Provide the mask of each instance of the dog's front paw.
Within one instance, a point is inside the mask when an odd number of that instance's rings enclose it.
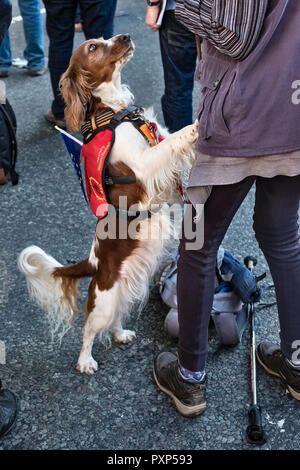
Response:
[[[88,358],[83,360],[79,358],[76,368],[79,372],[89,374],[87,375],[91,375],[98,370],[98,365],[96,361],[94,360],[92,356],[91,356]]]
[[[114,338],[115,342],[124,344],[128,343],[132,341],[136,338],[136,334],[134,331],[128,330],[121,330],[119,329],[114,331]]]
[[[178,133],[179,141],[179,148],[183,150],[184,151],[188,151],[192,150],[198,138],[198,120],[196,120],[194,124],[186,126]]]

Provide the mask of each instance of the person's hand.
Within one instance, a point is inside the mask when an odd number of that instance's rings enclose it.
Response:
[[[147,6],[145,21],[145,22],[149,28],[153,31],[156,31],[161,27],[155,23],[159,15],[160,10],[160,6],[158,5],[156,6]]]

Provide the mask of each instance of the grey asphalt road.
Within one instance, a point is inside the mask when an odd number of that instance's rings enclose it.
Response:
[[[0,449],[61,449],[238,450],[253,449],[245,442],[245,431],[247,424],[247,405],[250,401],[249,366],[249,331],[245,333],[242,343],[232,349],[220,348],[215,331],[211,331],[209,340],[207,409],[202,417],[191,419],[182,418],[174,409],[169,399],[155,387],[151,374],[154,355],[161,350],[169,349],[176,350],[176,342],[164,330],[164,319],[169,309],[158,299],[150,300],[140,316],[134,311],[127,325],[137,331],[137,340],[131,344],[124,346],[113,344],[107,350],[97,341],[94,347],[94,355],[100,365],[98,373],[91,377],[76,373],[75,366],[80,348],[83,318],[79,317],[61,345],[51,344],[47,322],[42,312],[29,299],[24,280],[18,272],[16,264],[18,253],[29,244],[37,244],[64,264],[80,260],[87,256],[93,235],[95,220],[87,209],[60,136],[43,119],[51,101],[51,93],[49,73],[39,77],[29,77],[24,70],[13,68],[6,80],[7,94],[17,114],[19,151],[18,170],[20,174],[19,186],[6,185],[0,188],[0,339],[6,344],[6,364],[0,366],[0,375],[4,384],[19,396],[20,410],[15,430],[0,442]],[[157,34],[147,30],[144,23],[145,2],[138,0],[119,0],[115,24],[115,33],[130,33],[136,45],[135,56],[124,70],[123,81],[129,84],[136,97],[136,103],[145,107],[152,105],[161,121],[160,97],[163,92],[163,80]],[[262,416],[268,440],[263,449],[300,449],[300,404],[290,398],[277,380],[258,370],[258,395],[263,411]],[[223,244],[240,260],[249,253],[257,256],[259,261],[258,272],[267,270],[266,262],[256,243],[252,229],[252,214],[254,194],[253,188],[235,218]],[[279,341],[276,306],[261,311],[258,315],[257,340]],[[13,57],[22,57],[24,46],[22,22],[17,20],[11,27]],[[76,46],[84,39],[81,32],[75,36]],[[263,299],[268,302],[274,300],[271,290]],[[199,95],[199,87],[195,88],[195,112]],[[16,0],[14,0],[14,17],[19,14]],[[269,272],[265,284],[272,284]],[[48,46],[47,38],[45,33],[46,51]]]

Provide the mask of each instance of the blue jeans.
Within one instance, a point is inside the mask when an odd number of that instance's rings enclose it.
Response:
[[[24,51],[24,57],[28,62],[28,69],[35,70],[44,66],[44,50],[43,27],[43,19],[40,10],[40,0],[18,0],[20,11],[23,18],[23,25],[26,44],[26,47]],[[8,70],[11,64],[11,53],[9,33],[7,32],[1,45],[0,50],[0,70]]]
[[[74,24],[77,5],[77,0],[43,0],[46,8],[46,26],[50,42],[49,49],[49,68],[54,99],[51,107],[52,111],[56,118],[61,119],[64,117],[64,102],[59,92],[58,87],[59,81],[62,74],[68,67],[73,50],[74,28]],[[79,0],[83,29],[86,39],[98,38],[102,36],[106,39],[110,38],[113,34],[113,22],[117,0]]]
[[[159,30],[160,45],[164,74],[165,90],[161,100],[163,113],[165,124],[170,132],[174,132],[193,122],[192,99],[194,81],[194,77],[197,55],[197,51],[194,34],[177,21],[175,17],[174,10],[169,10],[165,12],[161,28]]]
[[[0,44],[1,44],[8,29],[11,21],[12,15],[12,6],[10,2],[10,0],[2,0],[0,4]]]
[[[204,244],[200,250],[187,250],[185,246],[187,240],[183,236],[179,251],[177,287],[179,319],[179,359],[183,367],[193,371],[204,370],[207,353],[209,320],[212,308],[215,285],[215,275],[217,251],[235,214],[255,181],[256,191],[253,225],[257,241],[266,258],[274,281],[280,325],[281,348],[284,355],[290,359],[295,351],[292,344],[300,339],[300,317],[299,313],[300,297],[300,242],[298,220],[300,193],[300,175],[292,177],[282,176],[267,178],[251,176],[235,184],[214,186],[204,208]]]

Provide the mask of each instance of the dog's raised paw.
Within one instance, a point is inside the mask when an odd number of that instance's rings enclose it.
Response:
[[[188,146],[193,144],[197,141],[198,137],[198,120],[196,120],[194,124],[186,126],[187,127],[183,128],[181,132],[182,132],[181,137],[183,145],[188,145]]]
[[[198,120],[196,120],[193,125],[189,126],[190,128],[190,139],[189,139],[191,143],[195,143],[197,141],[198,137],[198,130],[199,124]]]
[[[130,342],[136,339],[136,334],[134,331],[130,330],[119,330],[114,332],[114,338],[115,342],[125,344]]]
[[[91,356],[90,358],[83,360],[79,360],[77,364],[76,368],[79,372],[89,374],[87,375],[91,375],[98,370],[98,364]]]

